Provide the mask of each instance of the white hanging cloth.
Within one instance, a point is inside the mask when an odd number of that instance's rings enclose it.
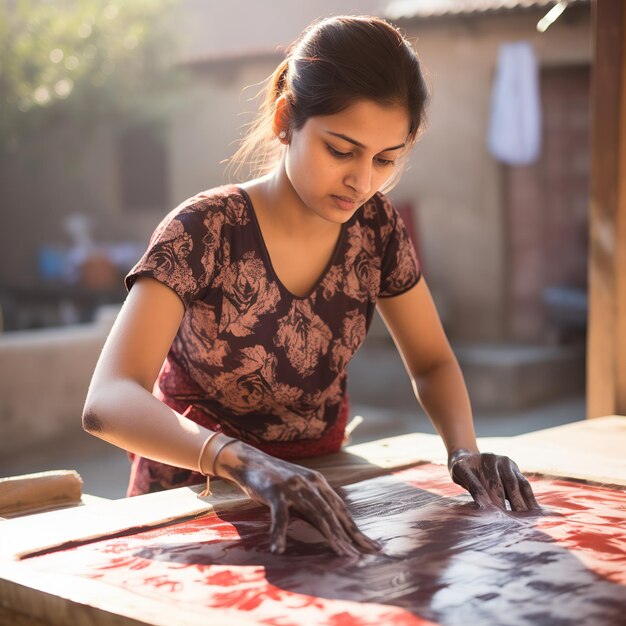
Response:
[[[493,156],[500,161],[512,165],[527,165],[536,161],[540,155],[541,145],[541,107],[538,68],[532,45],[525,41],[502,43],[499,49],[498,62],[493,86],[488,134],[488,147]]]

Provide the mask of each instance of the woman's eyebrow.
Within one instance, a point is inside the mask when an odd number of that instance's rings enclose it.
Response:
[[[351,143],[358,147],[362,148],[366,148],[366,146],[356,140],[349,137],[341,133],[334,132],[326,129],[326,132],[332,135],[342,139]],[[388,151],[395,150],[405,147],[406,143],[403,143],[396,146],[385,148],[379,152],[384,152]]]

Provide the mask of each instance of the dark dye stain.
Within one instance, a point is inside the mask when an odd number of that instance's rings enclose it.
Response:
[[[584,592],[584,584],[581,588],[581,585],[570,583],[559,583],[543,580],[534,580],[527,583],[527,585],[533,589],[544,593],[548,593],[556,595],[580,592]]]
[[[525,616],[527,619],[529,624],[535,624],[535,626],[571,626],[575,624],[579,626],[582,624],[588,624],[591,626],[595,626],[596,622],[595,621],[575,620],[568,618],[555,618],[553,613],[545,612],[539,613],[532,613]],[[616,622],[613,626],[619,626]],[[601,620],[600,624],[605,624]]]
[[[492,592],[486,594],[475,596],[476,599],[484,602],[500,597],[499,593]]]
[[[102,433],[104,430],[102,421],[98,415],[93,411],[87,410],[83,416],[82,421],[83,427],[87,432],[94,433]]]

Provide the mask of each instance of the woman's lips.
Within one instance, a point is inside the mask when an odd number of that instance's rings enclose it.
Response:
[[[332,195],[332,197],[339,208],[343,209],[341,210],[351,211],[355,209],[357,205],[356,201],[342,196]]]

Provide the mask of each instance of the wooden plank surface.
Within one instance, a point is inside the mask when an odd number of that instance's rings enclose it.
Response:
[[[140,529],[162,524],[186,517],[198,515],[212,510],[212,504],[207,500],[198,498],[197,492],[189,488],[182,488],[133,498],[128,498],[97,503],[88,506],[32,515],[24,518],[11,519],[2,523],[2,533],[0,533],[0,559],[11,559],[59,546],[116,534],[133,529]],[[222,495],[224,506],[228,506],[228,500],[245,501],[245,496],[233,488]]]
[[[605,417],[577,422],[509,438],[479,438],[480,448],[509,456],[515,460],[523,471],[548,476],[561,477],[626,487],[626,417],[620,416]]]
[[[81,502],[82,490],[82,479],[75,470],[54,470],[45,472],[0,478],[0,515],[4,518],[50,510],[57,508],[77,505]]]

